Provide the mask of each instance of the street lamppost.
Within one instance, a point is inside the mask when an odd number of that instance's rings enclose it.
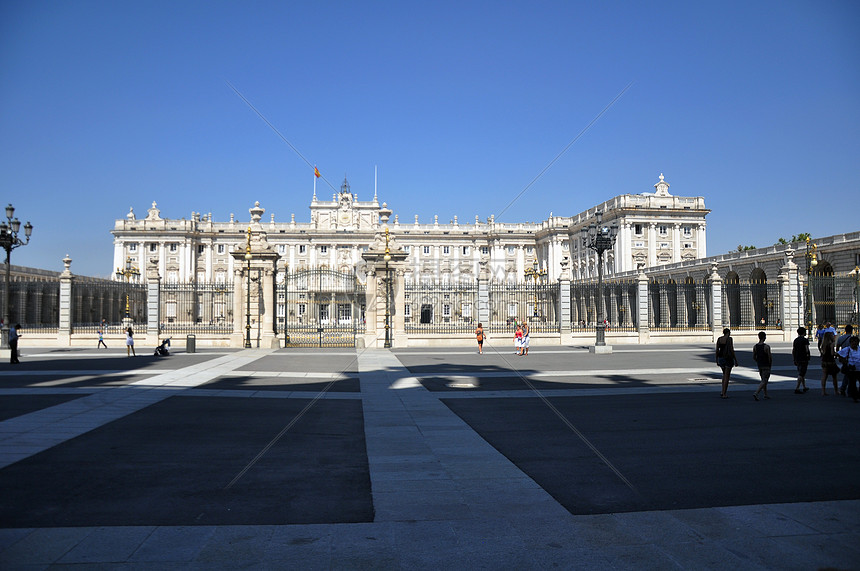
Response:
[[[534,294],[532,316],[530,317],[539,317],[538,308],[538,280],[545,277],[548,272],[544,269],[539,269],[537,258],[533,262],[533,267],[524,270],[524,275],[526,278],[530,278],[534,280]]]
[[[609,227],[602,224],[603,213],[598,210],[595,215],[596,222],[581,229],[581,237],[585,245],[596,252],[598,256],[598,279],[596,339],[595,347],[605,347],[605,325],[603,313],[603,256],[604,252],[613,248],[618,232],[618,226],[614,222]]]
[[[126,296],[125,317],[126,321],[130,320],[130,304],[128,286],[132,277],[140,277],[140,271],[132,265],[132,259],[128,257],[124,268],[117,268],[115,275],[120,280],[125,279],[127,286]]]
[[[11,251],[16,248],[28,244],[33,228],[29,221],[24,226],[25,240],[19,239],[20,222],[17,218],[13,218],[15,208],[10,203],[6,208],[6,221],[0,221],[0,244],[6,252],[5,271],[4,312],[3,324],[0,330],[0,348],[9,349],[10,311],[10,295],[11,267],[10,263]]]
[[[816,253],[817,245],[810,242],[810,238],[808,235],[806,238],[806,300],[806,317],[805,321],[807,330],[811,335],[813,324],[812,292],[811,281],[811,277],[813,270],[818,263]]]
[[[251,229],[249,225],[247,232],[247,239],[245,256],[246,266],[246,333],[245,337],[244,348],[251,348],[251,338],[250,309],[250,301],[251,293],[250,284],[251,280],[250,275],[252,254],[251,253]]]
[[[386,244],[384,256],[386,275],[385,283],[386,287],[385,328],[385,333],[384,348],[392,348],[390,333],[390,308],[391,286],[391,279],[389,263],[391,259],[389,239],[389,230],[386,223],[385,234],[385,238]]]

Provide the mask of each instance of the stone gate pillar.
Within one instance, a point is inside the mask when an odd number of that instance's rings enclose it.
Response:
[[[485,327],[489,327],[490,319],[489,288],[490,273],[488,267],[488,258],[482,257],[479,262],[478,291],[478,301],[477,316],[478,322],[483,324]]]
[[[70,270],[70,266],[72,259],[67,255],[63,260],[64,266],[64,270],[60,275],[59,306],[58,341],[58,345],[63,346],[67,346],[71,344],[72,322],[74,312],[74,308],[72,296],[72,285],[74,277]]]
[[[778,278],[780,286],[780,317],[782,321],[783,335],[783,341],[791,341],[794,333],[801,324],[801,314],[800,301],[798,297],[798,290],[795,286],[798,282],[798,268],[793,259],[795,251],[791,247],[785,251],[785,263],[781,269]]]
[[[161,315],[160,298],[160,278],[158,270],[158,258],[150,258],[146,267],[147,303],[147,323],[146,332],[147,336],[155,340],[156,345],[160,334]]]
[[[712,341],[716,342],[718,338],[722,336],[723,325],[722,320],[722,279],[717,272],[718,264],[712,263],[710,269],[710,274],[707,281],[711,284],[711,305],[710,309],[712,320]]]
[[[557,315],[559,322],[559,331],[562,336],[571,333],[571,308],[570,285],[569,258],[565,255],[561,261],[561,271],[558,283],[559,290]],[[561,343],[564,344],[563,338]]]
[[[649,291],[649,281],[644,271],[644,265],[640,265],[637,280],[637,304],[638,324],[639,344],[649,344],[650,338],[649,301],[648,297]]]
[[[268,243],[260,221],[265,210],[256,202],[253,208],[249,209],[251,221],[247,229],[245,243],[230,252],[234,259],[234,304],[232,346],[244,347],[250,326],[251,348],[279,348],[280,344],[275,328],[276,319],[275,288],[276,268],[279,256],[273,247]]]

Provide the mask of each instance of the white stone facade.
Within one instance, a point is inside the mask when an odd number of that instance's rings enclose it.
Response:
[[[493,216],[464,223],[456,217],[442,224],[435,215],[432,223],[420,223],[418,214],[411,220],[403,220],[396,214],[389,223],[392,239],[408,253],[405,272],[407,281],[460,282],[477,280],[481,260],[485,260],[493,280],[520,282],[536,261],[550,282],[559,279],[564,258],[570,259],[570,277],[575,280],[597,277],[596,254],[580,245],[579,230],[591,223],[597,209],[603,212],[604,224],[618,223],[619,233],[614,250],[605,257],[607,276],[645,266],[676,263],[706,256],[706,210],[703,197],[680,197],[670,195],[662,174],[654,192],[620,195],[572,217],[553,216],[540,223],[496,223]],[[142,268],[147,260],[156,262],[161,279],[170,282],[225,282],[231,279],[234,261],[229,252],[243,246],[249,222],[235,221],[215,222],[211,216],[193,212],[190,220],[164,218],[154,202],[144,218],[139,220],[131,210],[125,218],[114,222],[114,267],[124,267],[127,257],[135,267]],[[318,200],[315,192],[310,203],[310,222],[296,222],[294,213],[289,222],[276,222],[274,215],[261,225],[267,240],[280,256],[280,263],[294,268],[323,266],[350,271],[362,263],[362,257],[382,229],[380,211],[388,208],[375,197],[370,201],[359,201],[345,179],[339,193],[334,194],[331,201]],[[249,210],[252,219],[262,217],[265,211],[258,203]]]

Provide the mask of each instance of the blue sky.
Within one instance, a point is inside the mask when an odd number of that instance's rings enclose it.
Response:
[[[228,86],[233,84],[337,188],[346,174],[360,200],[371,199],[377,164],[379,195],[402,219],[471,221],[501,212],[551,160],[631,82],[625,94],[501,217],[501,221],[540,221],[550,215],[572,215],[619,194],[651,191],[662,171],[673,194],[705,197],[708,208],[708,255],[722,254],[740,244],[765,246],[803,231],[819,236],[859,230],[856,201],[860,175],[860,3],[850,1],[591,2],[509,1],[132,2],[5,0],[0,7],[0,200],[35,227],[30,245],[13,252],[13,264],[60,270],[68,252],[74,273],[103,276],[112,273],[112,224],[132,207],[140,216],[156,200],[165,218],[189,218],[192,211],[211,212],[216,221],[245,220],[255,200],[280,220],[308,221],[313,172]],[[334,192],[321,182],[317,192],[323,199]]]

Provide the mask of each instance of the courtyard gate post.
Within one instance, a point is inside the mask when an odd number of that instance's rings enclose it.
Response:
[[[561,272],[558,281],[558,287],[559,289],[557,315],[558,321],[558,327],[562,344],[564,343],[564,335],[571,333],[571,282],[569,269],[570,259],[566,256],[561,261]]]
[[[64,267],[64,271],[60,274],[59,305],[58,342],[61,346],[67,346],[71,344],[73,306],[72,293],[72,285],[74,277],[70,270],[71,259],[68,255],[63,259]]]
[[[478,296],[477,319],[479,323],[486,324],[485,326],[489,328],[490,316],[489,287],[490,273],[488,267],[488,260],[482,257],[479,262],[478,291]]]
[[[792,339],[793,333],[801,324],[800,300],[798,295],[798,291],[794,284],[798,283],[798,268],[793,259],[795,251],[791,247],[785,251],[785,263],[781,269],[778,277],[778,281],[780,285],[781,297],[780,317],[783,325],[784,339],[782,340],[788,341]]]
[[[650,342],[649,298],[649,281],[644,271],[644,265],[640,265],[637,280],[637,304],[639,344],[646,344]]]
[[[158,345],[158,337],[160,334],[160,328],[161,318],[160,311],[161,307],[160,300],[160,277],[158,271],[157,258],[149,259],[149,263],[146,269],[147,297],[147,324],[146,333],[152,342],[153,338]]]
[[[710,270],[711,272],[707,280],[711,285],[711,305],[710,310],[712,318],[712,339],[715,343],[718,338],[722,336],[722,280],[717,271],[717,264],[712,262]]]

